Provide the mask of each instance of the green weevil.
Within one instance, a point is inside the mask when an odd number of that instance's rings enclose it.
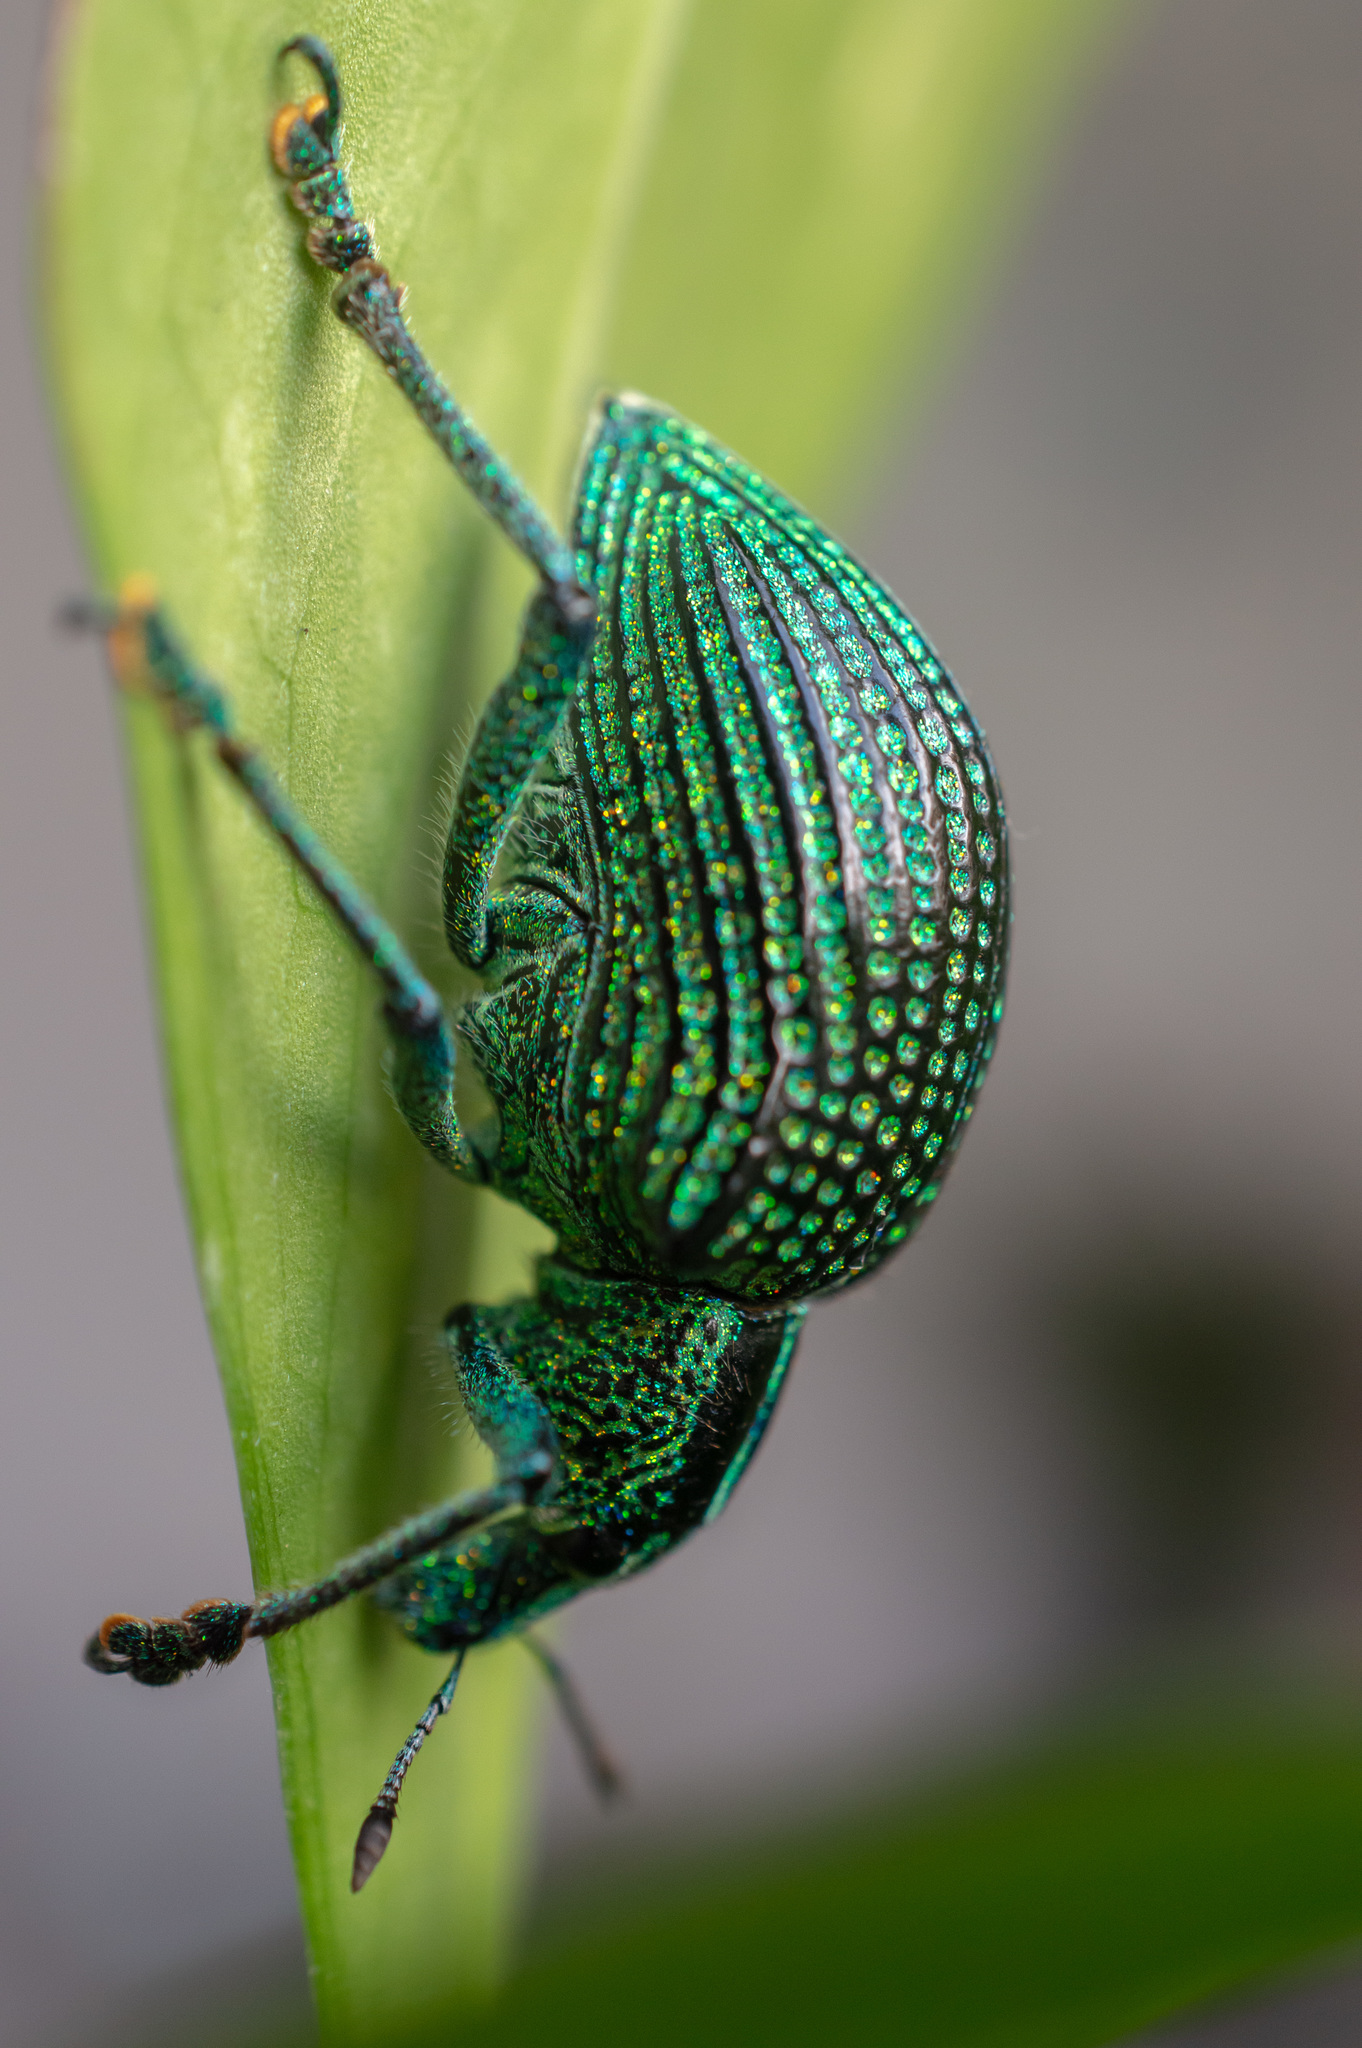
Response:
[[[788,1370],[808,1302],[868,1274],[908,1237],[936,1195],[988,1065],[1001,1012],[1009,913],[1005,829],[999,786],[981,733],[918,627],[852,555],[752,469],[665,408],[630,394],[601,403],[587,433],[569,540],[559,536],[420,354],[337,155],[342,101],[333,57],[313,36],[288,44],[315,68],[322,90],[277,115],[272,154],[305,217],[311,257],[338,276],[334,310],[371,348],[485,510],[539,573],[515,663],[481,716],[455,795],[442,874],[445,930],[454,955],[482,976],[484,991],[449,1015],[390,928],[299,816],[139,580],[102,619],[118,679],[152,687],[183,727],[205,727],[223,764],[326,901],[382,985],[395,1102],[416,1137],[443,1166],[519,1202],[557,1233],[530,1300],[453,1311],[444,1334],[467,1413],[497,1462],[495,1483],[414,1516],[309,1586],[248,1602],[207,1601],[168,1621],[110,1615],[85,1652],[95,1668],[162,1686],[367,1589],[419,1646],[455,1659],[360,1829],[351,1882],[358,1890],[387,1846],[404,1773],[451,1698],[467,1649],[526,1627],[582,1591],[639,1571],[720,1512],[762,1438]],[[475,1064],[496,1111],[488,1127],[464,1128],[454,1109],[455,1046]],[[561,1667],[538,1648],[602,1785],[610,1779]]]

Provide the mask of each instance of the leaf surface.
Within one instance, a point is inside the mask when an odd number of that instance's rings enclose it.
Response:
[[[881,1799],[871,1817],[655,1883],[642,1878],[529,1963],[496,2012],[470,2036],[470,2048],[628,2048],[644,2037],[652,2048],[801,2048],[846,2041],[863,2048],[1105,2048],[1195,2002],[1213,1998],[1362,1933],[1362,1742],[1355,1705],[1341,1715],[1274,1715],[1254,1727],[1228,1702],[1217,1724],[1137,1729],[1097,1738],[916,1800]]]

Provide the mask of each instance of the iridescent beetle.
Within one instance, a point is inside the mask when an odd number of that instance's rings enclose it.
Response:
[[[379,357],[474,495],[540,573],[515,665],[483,713],[455,796],[444,867],[444,923],[453,954],[483,975],[487,990],[447,1020],[436,992],[233,727],[224,697],[186,658],[146,588],[131,586],[106,627],[119,679],[151,684],[185,724],[198,725],[374,969],[384,991],[395,1100],[414,1134],[443,1165],[521,1203],[558,1233],[531,1300],[453,1312],[444,1332],[470,1418],[496,1458],[496,1483],[414,1517],[309,1586],[251,1603],[204,1602],[173,1621],[109,1616],[85,1653],[94,1668],[162,1686],[369,1588],[417,1644],[455,1659],[360,1829],[351,1884],[358,1890],[386,1848],[405,1770],[451,1698],[467,1648],[519,1630],[585,1589],[639,1571],[721,1510],[767,1428],[810,1298],[870,1273],[920,1222],[970,1115],[1001,1017],[1008,911],[1003,806],[983,738],[915,624],[848,552],[747,466],[660,406],[630,395],[603,404],[587,435],[570,542],[560,539],[418,351],[338,164],[339,78],[326,46],[304,35],[287,45],[314,65],[325,90],[276,117],[273,154],[305,216],[312,258],[340,276],[334,308]],[[497,1109],[493,1128],[464,1129],[454,1111],[455,1041],[473,1060]],[[581,1736],[581,1714],[559,1666],[539,1651]]]

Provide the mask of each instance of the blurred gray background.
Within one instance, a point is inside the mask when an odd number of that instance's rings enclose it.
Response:
[[[1362,19],[1356,0],[1182,0],[1144,13],[1069,137],[1039,211],[911,440],[888,422],[850,537],[925,622],[989,728],[1011,800],[1019,901],[1010,1013],[981,1116],[925,1236],[882,1281],[815,1318],[784,1411],[724,1522],[646,1579],[582,1606],[565,1642],[631,1773],[635,1832],[846,1783],[878,1753],[934,1757],[1090,1694],[1221,1655],[1286,1670],[1348,1668],[1362,1639],[1362,1315],[1354,1247],[1362,1214],[1358,794],[1362,739]],[[297,1939],[263,1659],[163,1697],[93,1683],[75,1656],[84,1631],[118,1597],[172,1612],[190,1592],[248,1582],[234,1478],[169,1155],[113,724],[95,652],[52,631],[54,605],[84,581],[55,470],[26,319],[26,180],[35,142],[43,0],[9,0],[0,22],[7,290],[0,301],[3,903],[0,1573],[0,2044],[126,2038],[114,2019],[136,1987],[217,1958],[225,1985],[248,1954],[287,1972]],[[1362,1985],[1351,1977],[1166,2037],[1227,2048],[1355,2042],[1362,2034]],[[560,1876],[603,1835],[558,1734],[547,1742],[545,1859]]]

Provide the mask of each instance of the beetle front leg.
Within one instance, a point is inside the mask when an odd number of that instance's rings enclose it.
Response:
[[[338,316],[361,336],[396,382],[467,487],[549,586],[578,589],[574,554],[505,461],[491,447],[424,356],[406,324],[402,309],[404,292],[377,260],[369,227],[355,216],[348,180],[337,153],[342,105],[338,74],[332,53],[318,38],[302,34],[283,47],[282,57],[296,51],[313,66],[325,90],[300,104],[286,104],[276,115],[270,137],[274,163],[290,185],[293,201],[311,224],[307,239],[308,252],[320,266],[340,276],[333,305]]]
[[[377,260],[369,227],[355,216],[350,187],[338,153],[342,95],[334,58],[320,39],[304,35],[284,46],[312,64],[325,90],[278,111],[271,134],[272,155],[299,209],[311,222],[306,244],[315,262],[339,276],[333,308],[377,356],[472,494],[539,573],[542,585],[528,607],[517,666],[497,690],[483,715],[456,799],[445,861],[445,923],[451,949],[467,966],[483,966],[496,948],[496,933],[488,927],[491,877],[516,804],[536,766],[544,759],[592,644],[596,616],[595,598],[579,579],[574,553],[506,463],[485,439],[422,352],[404,320],[402,290]]]
[[[344,1560],[319,1580],[251,1604],[222,1601],[202,1602],[176,1617],[145,1621],[122,1612],[108,1617],[86,1647],[86,1662],[103,1673],[123,1672],[143,1684],[162,1686],[205,1665],[231,1662],[247,1639],[279,1634],[362,1592],[373,1590],[414,1566],[417,1580],[433,1556],[472,1533],[530,1508],[554,1492],[562,1471],[558,1439],[546,1408],[502,1354],[495,1337],[495,1313],[465,1307],[453,1312],[446,1323],[446,1338],[470,1419],[497,1462],[492,1485],[465,1493],[405,1521]],[[400,1581],[387,1605],[401,1605],[403,1590]]]
[[[85,1662],[103,1673],[124,1673],[144,1685],[164,1686],[205,1665],[230,1663],[248,1639],[277,1635],[393,1577],[411,1563],[507,1515],[533,1506],[557,1475],[557,1459],[551,1450],[534,1444],[512,1465],[503,1465],[493,1485],[463,1494],[413,1517],[349,1557],[320,1579],[253,1604],[227,1601],[201,1601],[177,1617],[146,1620],[124,1613],[110,1614],[86,1646]]]

